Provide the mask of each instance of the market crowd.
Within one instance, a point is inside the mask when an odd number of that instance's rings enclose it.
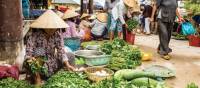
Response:
[[[48,10],[37,19],[31,24],[31,30],[27,34],[25,39],[26,51],[24,66],[27,73],[27,78],[29,76],[37,79],[38,77],[44,79],[48,78],[60,69],[65,68],[66,70],[77,71],[81,71],[85,68],[78,69],[74,64],[74,59],[75,57],[73,53],[70,52],[75,51],[69,47],[65,46],[66,41],[71,38],[77,39],[81,41],[99,40],[108,39],[111,41],[116,37],[123,39],[126,33],[123,31],[129,26],[126,21],[133,18],[138,20],[139,24],[137,31],[149,35],[152,33],[159,34],[160,43],[158,49],[158,53],[165,59],[170,59],[169,53],[173,51],[169,48],[169,44],[173,28],[173,24],[177,15],[179,21],[184,21],[177,9],[177,0],[143,0],[139,1],[133,0],[106,0],[104,9],[98,13],[90,14],[86,13],[80,14],[73,9],[69,9],[64,12],[59,11],[57,7],[51,10]],[[39,64],[41,70],[38,72],[33,72],[33,70],[39,70],[35,67],[29,65],[32,63]],[[46,73],[44,69],[48,69]],[[35,83],[41,83],[39,81]]]

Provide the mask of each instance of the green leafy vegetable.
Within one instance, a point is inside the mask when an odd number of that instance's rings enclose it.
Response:
[[[126,30],[131,31],[137,27],[139,23],[136,19],[131,19],[127,21],[128,29]]]
[[[88,80],[86,80],[86,75],[85,75],[81,73],[70,72],[61,70],[61,71],[58,72],[50,78],[49,78],[45,84],[42,88],[90,88],[90,85]]]
[[[191,83],[187,85],[187,88],[198,88],[198,87],[195,83]]]
[[[35,88],[27,82],[25,81],[20,80],[16,80],[12,78],[8,78],[0,80],[0,88]]]
[[[26,68],[30,71],[31,71],[32,74],[34,74],[38,72],[38,73],[46,75],[48,74],[48,70],[44,65],[45,61],[47,61],[47,57],[38,57],[35,59],[27,59],[24,64],[25,68]]]
[[[141,65],[141,60],[142,56],[141,55],[141,51],[137,48],[131,46],[127,44],[124,40],[117,38],[112,41],[114,42],[110,42],[104,43],[101,47],[101,51],[102,51],[107,54],[111,54],[112,55],[112,59],[110,61],[108,65],[108,69],[109,68],[113,70],[128,69],[136,68],[134,67]]]

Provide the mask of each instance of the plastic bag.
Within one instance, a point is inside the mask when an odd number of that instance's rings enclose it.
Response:
[[[181,33],[184,35],[189,35],[197,33],[196,32],[195,28],[193,26],[190,22],[186,22],[182,23],[181,27],[182,25],[182,29]]]

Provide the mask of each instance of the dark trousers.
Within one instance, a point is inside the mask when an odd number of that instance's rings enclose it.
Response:
[[[162,22],[162,20],[158,19],[158,21],[159,31],[158,29],[160,43],[158,47],[158,53],[162,55],[166,55],[171,52],[172,52],[172,49],[169,48],[169,44],[171,37],[173,29],[173,23],[169,22]]]

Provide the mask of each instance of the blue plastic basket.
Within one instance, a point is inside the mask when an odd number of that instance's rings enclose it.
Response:
[[[65,38],[64,41],[64,45],[68,47],[73,51],[79,50],[81,43],[80,38],[73,37],[71,38]]]

